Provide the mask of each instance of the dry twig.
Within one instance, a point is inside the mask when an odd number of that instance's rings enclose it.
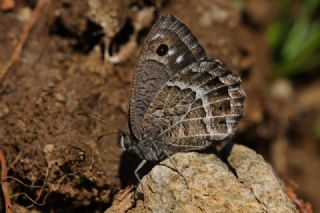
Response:
[[[2,11],[6,11],[14,9],[15,5],[15,1],[13,0],[3,0],[0,4],[0,10]]]
[[[0,83],[2,82],[7,74],[11,67],[19,57],[32,29],[44,7],[47,3],[50,0],[39,0],[29,20],[25,25],[22,30],[18,43],[9,59],[0,70]]]
[[[34,206],[34,204],[39,204],[38,203],[38,202],[42,194],[45,189],[45,186],[47,182],[49,174],[49,167],[47,167],[45,178],[43,185],[43,186],[38,193],[38,194],[36,198],[33,203],[33,204],[32,204],[25,208],[30,208]],[[46,194],[43,200],[44,205],[43,203],[44,206],[45,204],[46,198],[47,198],[50,193],[50,192]]]
[[[48,192],[47,195],[46,193],[41,203],[38,202],[38,200],[35,200],[30,197],[27,193],[21,192],[23,193],[18,193],[13,195],[13,197],[18,197],[22,195],[26,197],[29,201],[33,203],[32,205],[43,206],[47,205],[46,204],[46,201],[48,197],[51,193],[52,192]],[[25,208],[29,208],[31,207],[27,207]]]
[[[42,206],[46,205],[46,201],[48,197],[51,193],[45,186],[48,178],[49,172],[49,168],[47,168],[44,184],[40,186],[38,185],[29,185],[25,183],[21,180],[12,176],[6,176],[6,180],[10,179],[16,182],[17,182],[25,187],[30,188],[36,189],[40,189],[36,198],[34,199],[33,199],[26,193],[25,192],[13,194],[12,197],[17,197],[21,196],[21,195],[26,197],[26,198],[33,203],[25,208],[30,208],[34,206],[35,205]],[[43,200],[39,204],[39,200],[43,193],[43,191],[48,191],[44,196]],[[5,182],[7,181],[2,181]]]
[[[11,206],[10,197],[9,193],[8,184],[5,180],[7,176],[7,171],[6,160],[4,155],[1,149],[0,150],[0,154],[1,172],[1,185],[3,193],[4,196],[6,213],[10,213],[11,211]]]

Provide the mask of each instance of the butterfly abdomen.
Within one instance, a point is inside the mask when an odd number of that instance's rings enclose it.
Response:
[[[163,149],[164,147],[157,141],[153,139],[149,139],[151,140],[142,140],[137,143],[133,144],[129,150],[130,151],[136,154],[142,159],[144,159],[148,161],[159,161],[169,156],[166,156]]]

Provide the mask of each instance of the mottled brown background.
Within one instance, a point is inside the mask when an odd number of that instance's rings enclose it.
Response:
[[[10,167],[9,174],[31,185],[45,185],[46,189],[37,202],[41,202],[48,190],[51,192],[43,207],[35,207],[42,211],[50,210],[68,212],[72,210],[104,210],[109,206],[114,194],[121,188],[135,181],[132,170],[138,162],[136,158],[126,155],[117,147],[114,134],[105,138],[97,144],[95,140],[98,136],[107,132],[115,132],[112,128],[89,118],[78,116],[79,112],[89,112],[109,121],[116,126],[127,130],[128,108],[130,81],[136,66],[143,39],[155,20],[162,14],[173,14],[187,24],[206,50],[209,57],[218,58],[242,77],[247,96],[246,105],[246,116],[241,122],[234,141],[253,148],[270,162],[281,177],[292,187],[300,186],[296,189],[297,194],[305,200],[310,201],[315,212],[320,211],[320,144],[314,132],[314,127],[320,116],[320,81],[318,72],[309,73],[290,79],[278,77],[273,74],[271,63],[271,51],[266,42],[266,30],[276,14],[277,1],[262,0],[234,1],[215,0],[185,1],[100,0],[74,1],[68,0],[48,1],[38,16],[21,54],[10,69],[0,85],[0,145],[6,156],[7,163]],[[28,22],[37,2],[30,0],[16,1],[12,9],[0,11],[0,68],[8,61],[19,40],[23,28]],[[11,182],[13,206],[23,209],[32,203],[19,193],[25,192],[34,199],[38,196],[39,190],[26,187],[16,182]],[[107,49],[104,62],[99,45],[103,42]],[[92,5],[98,2],[103,3],[95,9]],[[294,7],[299,9],[299,0]]]

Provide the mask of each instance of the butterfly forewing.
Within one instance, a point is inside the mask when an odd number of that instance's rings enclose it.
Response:
[[[157,95],[158,96],[160,90],[175,74],[179,72],[185,67],[191,64],[205,59],[206,57],[204,50],[190,31],[185,25],[172,16],[163,16],[152,28],[147,38],[141,53],[137,70],[133,78],[130,103],[129,116],[130,128],[132,133],[136,138],[140,139],[145,133],[142,127],[142,121],[148,108]]]

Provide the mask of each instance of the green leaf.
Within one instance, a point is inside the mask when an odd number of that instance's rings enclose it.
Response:
[[[302,2],[301,9],[298,14],[290,14],[290,5],[294,2],[291,0],[286,0],[279,2],[279,11],[277,17],[270,26],[267,32],[267,40],[273,50],[273,66],[275,70],[275,74],[284,77],[288,77],[306,72],[313,71],[318,67],[320,68],[320,62],[319,58],[320,52],[320,22],[313,19],[313,17],[320,5],[320,0],[307,0]]]
[[[320,118],[316,123],[314,129],[314,131],[316,138],[320,140]]]

